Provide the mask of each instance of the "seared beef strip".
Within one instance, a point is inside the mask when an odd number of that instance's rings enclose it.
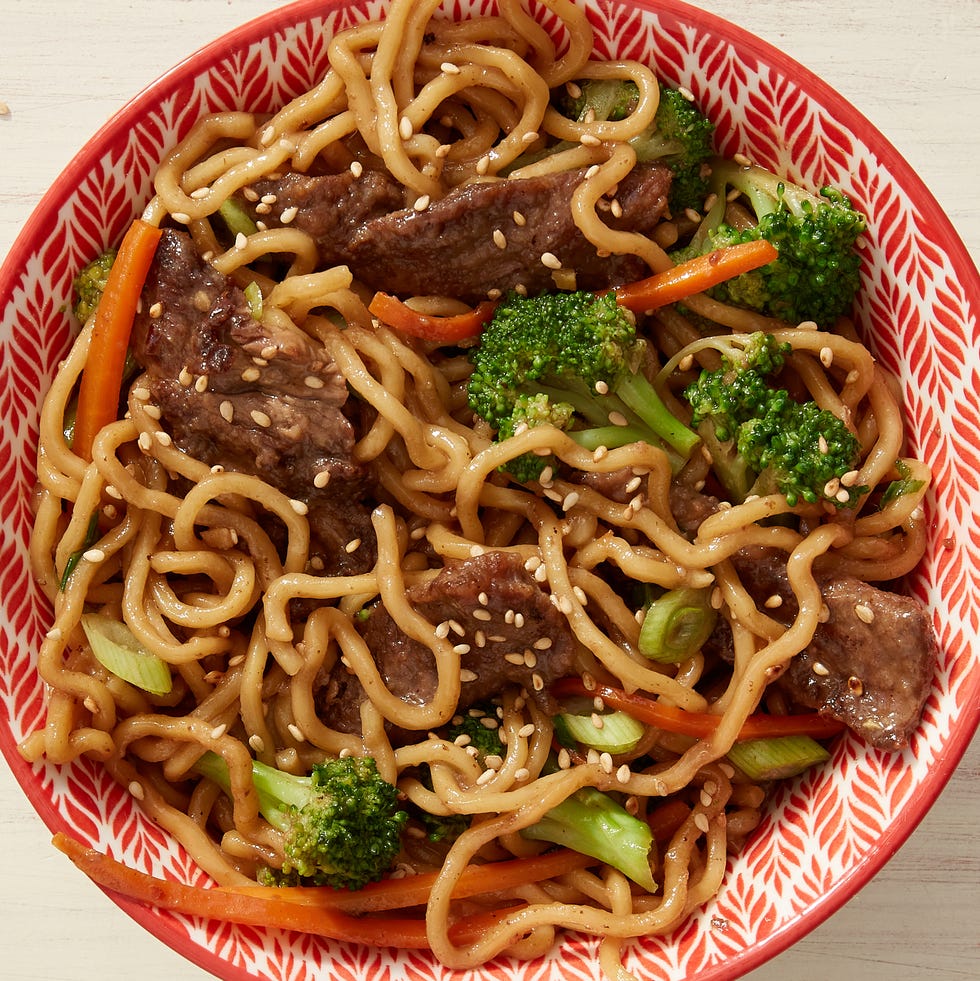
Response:
[[[543,686],[572,672],[575,641],[567,622],[514,553],[491,551],[443,568],[432,580],[407,588],[407,598],[414,608],[435,626],[448,622],[452,642],[469,648],[461,656],[461,668],[476,677],[463,681],[458,705],[462,709],[501,692],[506,685],[523,686],[531,696],[544,700]],[[437,687],[436,665],[430,649],[402,633],[381,603],[371,611],[363,635],[389,690],[410,704],[423,704],[432,697]],[[347,733],[360,731],[360,706],[366,695],[357,677],[339,661],[318,693],[318,714],[329,725]]]
[[[810,645],[790,661],[786,671],[774,682],[794,705],[818,711],[822,715],[840,720],[875,746],[884,749],[901,749],[919,724],[922,709],[928,695],[938,654],[936,639],[926,612],[914,598],[880,589],[851,577],[830,578],[817,576],[830,618],[818,625]],[[782,554],[771,550],[757,549],[733,557],[742,583],[761,606],[771,595],[781,598],[779,606],[767,606],[766,612],[781,623],[790,624],[799,610],[789,583]],[[726,624],[717,631],[712,643],[722,656],[730,657],[730,636]]]
[[[255,320],[242,290],[233,281],[202,260],[187,233],[165,229],[146,281],[132,339],[133,354],[149,375],[149,390],[177,446],[210,465],[257,475],[285,493],[308,503],[311,528],[322,544],[324,561],[331,571],[364,569],[374,561],[370,545],[349,555],[343,546],[356,537],[367,543],[374,541],[367,508],[360,503],[367,476],[351,458],[355,432],[342,410],[347,398],[346,382],[330,359],[299,331],[272,328]],[[314,487],[314,475],[328,470],[330,480],[322,490]]]
[[[276,196],[271,214],[258,216],[271,227],[279,224],[283,210],[298,209],[289,226],[307,231],[316,239],[323,263],[347,263],[357,279],[373,289],[404,295],[446,295],[474,302],[485,299],[490,289],[505,290],[522,285],[533,293],[554,288],[553,269],[541,263],[543,253],[553,253],[565,269],[574,270],[579,289],[598,289],[648,276],[650,269],[637,256],[601,256],[575,225],[570,212],[571,195],[583,178],[584,171],[563,172],[530,178],[487,181],[461,186],[419,211],[400,202],[390,213],[380,214],[399,195],[390,180],[367,171],[356,181],[348,175],[309,176],[290,174],[277,181],[262,181],[252,188],[259,194]],[[671,171],[659,165],[639,165],[620,183],[616,199],[623,212],[616,218],[608,211],[603,218],[612,227],[649,234],[664,215]],[[366,189],[360,193],[358,185],[369,179]]]

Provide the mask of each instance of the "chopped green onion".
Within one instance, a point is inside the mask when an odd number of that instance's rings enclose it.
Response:
[[[697,589],[690,587],[681,587],[666,592],[647,606],[638,641],[638,647],[641,654],[659,663],[680,663],[699,651],[710,635],[715,623],[716,613],[710,604],[710,589]]]
[[[244,294],[249,306],[252,319],[258,321],[262,320],[263,306],[263,298],[261,290],[257,282],[253,280],[244,288]]]
[[[884,505],[907,494],[915,493],[922,489],[924,482],[920,479],[913,478],[911,469],[904,460],[898,459],[895,463],[895,468],[899,475],[900,479],[890,482],[883,493],[881,499],[881,504]]]
[[[94,656],[104,668],[121,679],[154,695],[167,695],[172,690],[172,678],[169,665],[164,661],[144,648],[124,623],[100,614],[86,614],[81,617],[81,623]]]
[[[572,742],[613,754],[628,752],[634,749],[646,731],[646,727],[627,713],[619,711],[604,713],[595,713],[591,715],[582,715],[565,712],[556,716],[554,721],[556,731],[559,735],[559,742],[566,746]]]
[[[231,234],[235,236],[242,234],[248,236],[256,233],[258,229],[254,221],[236,200],[228,198],[221,205],[218,212]]]
[[[727,755],[729,760],[751,780],[762,781],[785,779],[798,775],[810,767],[828,760],[830,755],[824,747],[809,736],[790,736],[752,739],[734,743]]]
[[[96,510],[90,518],[85,537],[82,546],[68,557],[59,584],[59,591],[64,591],[72,574],[86,551],[95,543],[98,534],[99,514]]]

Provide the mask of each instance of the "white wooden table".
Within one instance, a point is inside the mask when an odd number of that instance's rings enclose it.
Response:
[[[819,74],[865,113],[911,162],[949,214],[975,259],[980,255],[980,193],[976,171],[980,153],[980,86],[977,63],[980,40],[980,1],[971,0],[754,0],[749,3],[702,0],[702,5],[770,41]],[[0,0],[0,99],[10,110],[0,114],[0,256],[5,255],[24,221],[72,155],[109,115],[164,71],[208,40],[278,5],[268,0],[84,0]],[[853,981],[963,981],[980,976],[980,740],[975,740],[944,794],[899,854],[854,900],[792,949],[750,975],[751,981]],[[49,835],[5,767],[0,764],[0,977],[25,981],[182,981],[211,977],[147,934],[82,877],[50,846]]]

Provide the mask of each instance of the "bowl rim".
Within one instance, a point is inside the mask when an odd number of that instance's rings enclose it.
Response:
[[[100,147],[143,116],[148,110],[230,53],[346,5],[345,0],[295,0],[249,20],[201,46],[143,87],[89,137],[42,196],[0,264],[0,313],[9,306],[17,280],[14,263],[30,244],[49,238],[55,217],[98,158]],[[980,275],[968,249],[943,208],[904,156],[858,108],[812,71],[773,44],[721,16],[681,0],[622,0],[646,11],[701,26],[730,40],[734,46],[783,74],[832,114],[862,125],[861,137],[884,163],[891,177],[911,195],[924,220],[942,228],[949,261],[959,278],[971,308],[980,307]],[[980,672],[976,672],[965,689],[967,697],[938,761],[917,786],[914,796],[861,861],[833,883],[829,890],[786,924],[760,941],[699,972],[700,981],[732,981],[777,956],[825,921],[870,881],[903,845],[944,789],[980,725]],[[156,938],[193,963],[228,981],[258,976],[228,962],[196,942],[153,909],[103,889],[108,898]],[[50,831],[71,831],[71,826],[38,786],[35,769],[20,757],[6,727],[0,727],[0,748],[22,790]]]

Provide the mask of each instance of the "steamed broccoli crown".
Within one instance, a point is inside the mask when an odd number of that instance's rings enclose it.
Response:
[[[98,305],[107,283],[110,269],[116,259],[117,249],[109,249],[81,269],[73,281],[73,311],[80,323],[85,324]]]
[[[840,190],[826,186],[816,195],[758,167],[737,167],[727,160],[713,165],[712,188],[722,200],[729,185],[742,192],[756,218],[757,226],[740,230],[720,222],[706,235],[700,251],[763,238],[775,246],[780,256],[771,263],[736,278],[714,290],[715,297],[794,323],[812,320],[820,326],[829,326],[850,309],[860,284],[860,257],[853,246],[866,227],[866,219]]]
[[[693,425],[709,421],[719,442],[731,442],[734,452],[759,478],[755,487],[760,493],[772,489],[784,494],[792,507],[801,499],[809,503],[829,499],[844,505],[864,488],[855,488],[847,500],[838,501],[831,491],[842,476],[854,467],[861,445],[839,417],[812,402],[796,402],[786,390],[771,385],[769,378],[780,370],[790,345],[777,345],[771,334],[751,334],[741,351],[724,356],[722,367],[714,371],[703,371],[697,380],[685,389],[684,396],[692,408]]]
[[[673,178],[669,195],[669,204],[674,211],[682,211],[687,208],[700,209],[706,197],[708,186],[704,166],[713,153],[714,125],[682,91],[661,83],[658,108],[652,123],[647,129],[630,140],[640,162],[660,161],[672,171]],[[587,118],[615,121],[627,118],[635,109],[639,100],[639,90],[633,81],[622,79],[587,79],[576,82],[572,96],[563,89],[559,101],[559,110],[567,117],[581,121]]]
[[[611,384],[638,360],[644,346],[629,316],[617,303],[612,293],[599,297],[581,290],[525,297],[513,292],[507,295],[482,333],[481,342],[470,354],[474,368],[468,384],[469,405],[472,410],[497,430],[517,427],[511,420],[517,407],[528,425],[534,420],[554,422],[555,405],[565,400],[549,397],[551,409],[542,414],[543,401],[518,401],[520,396],[537,396],[545,386],[587,394],[600,379]]]
[[[381,778],[371,757],[345,757],[315,765],[310,777],[308,801],[301,807],[293,806],[287,810],[290,820],[285,834],[283,875],[297,874],[304,879],[338,888],[358,889],[368,882],[380,879],[391,866],[401,846],[401,833],[407,819],[407,813],[399,809],[397,788]]]
[[[480,706],[469,710],[464,714],[455,717],[447,728],[446,737],[449,741],[460,743],[475,748],[477,760],[481,762],[488,756],[501,754],[505,748],[500,738],[495,707],[491,706]]]

